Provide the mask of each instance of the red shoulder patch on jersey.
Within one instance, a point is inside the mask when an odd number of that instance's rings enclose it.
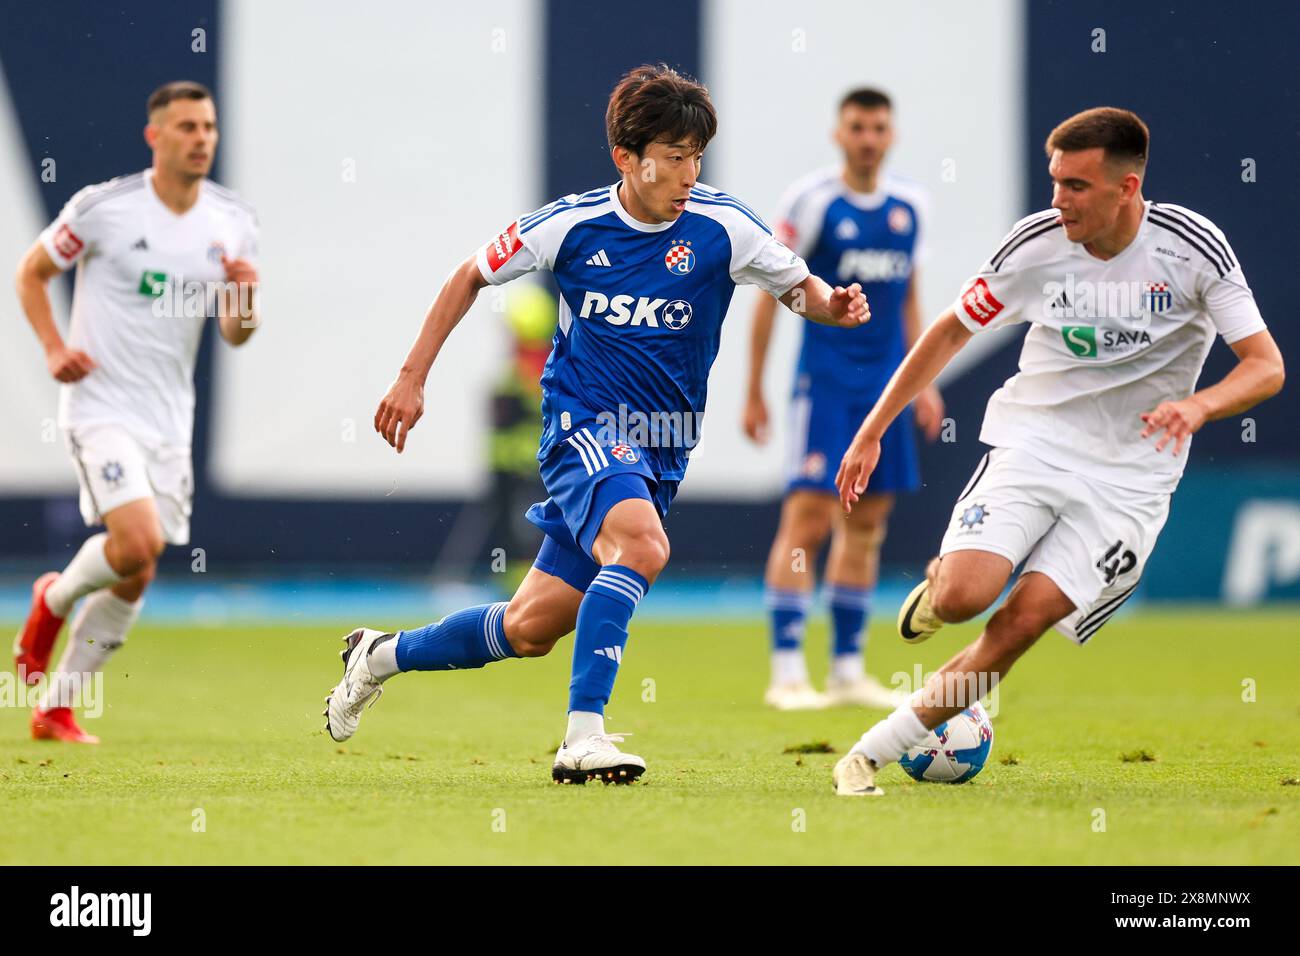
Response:
[[[65,222],[55,233],[53,239],[53,246],[60,255],[66,259],[74,259],[84,248],[84,243],[71,229]]]
[[[964,293],[961,300],[964,309],[970,318],[981,326],[985,326],[995,318],[1003,309],[1004,305],[994,296],[983,278],[977,278],[970,288]]]
[[[512,223],[507,229],[494,238],[487,248],[487,263],[494,274],[523,246],[518,234],[518,221]]]

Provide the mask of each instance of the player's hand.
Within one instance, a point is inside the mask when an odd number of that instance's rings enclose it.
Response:
[[[916,425],[920,428],[927,440],[932,442],[938,439],[942,427],[945,405],[937,388],[931,385],[920,392],[914,402],[914,409]]]
[[[838,326],[849,328],[856,327],[870,321],[870,312],[866,298],[859,283],[854,283],[847,288],[838,286],[834,287],[828,300],[828,311]]]
[[[241,258],[229,259],[224,254],[220,260],[225,270],[227,282],[255,284],[259,281],[258,273],[255,267],[249,260]]]
[[[52,376],[61,383],[72,383],[78,381],[98,367],[90,356],[79,350],[70,349],[63,344],[46,353],[47,367]]]
[[[769,416],[767,407],[762,395],[750,395],[747,400],[743,414],[742,422],[744,431],[750,440],[759,445],[765,445],[769,436]]]
[[[854,439],[840,464],[836,478],[836,484],[845,513],[850,513],[853,505],[865,491],[868,481],[878,462],[881,452],[880,440],[868,438],[859,433]]]
[[[409,432],[422,417],[424,408],[424,384],[406,373],[400,373],[377,408],[374,422],[376,431],[399,453],[403,452]]]
[[[1167,444],[1174,442],[1173,456],[1179,455],[1190,436],[1199,430],[1207,419],[1207,412],[1194,395],[1184,400],[1160,403],[1155,409],[1140,416],[1146,426],[1139,437],[1145,439],[1164,430],[1164,434],[1156,441],[1155,450],[1161,453]]]

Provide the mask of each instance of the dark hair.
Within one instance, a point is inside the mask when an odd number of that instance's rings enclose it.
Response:
[[[868,87],[862,87],[850,90],[842,98],[839,104],[839,111],[850,105],[855,105],[867,109],[883,108],[892,110],[892,103],[888,95],[880,90]]]
[[[642,65],[625,74],[612,91],[606,113],[607,138],[611,148],[621,146],[640,156],[648,144],[657,141],[693,143],[701,151],[716,134],[717,116],[707,90],[703,85],[662,63],[657,65]]]
[[[204,100],[214,100],[211,91],[202,84],[192,81],[181,80],[165,84],[154,91],[147,100],[147,116],[152,116],[155,110],[163,108],[174,100],[182,99],[199,101]]]
[[[1132,111],[1108,107],[1096,107],[1073,115],[1057,126],[1048,137],[1045,144],[1045,150],[1049,157],[1057,150],[1071,152],[1095,148],[1103,148],[1107,160],[1116,160],[1131,164],[1140,170],[1146,165],[1149,146],[1149,130],[1145,123]]]

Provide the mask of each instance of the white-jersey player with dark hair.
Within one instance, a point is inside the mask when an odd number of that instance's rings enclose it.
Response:
[[[44,349],[49,372],[61,383],[58,420],[80,484],[80,508],[87,526],[102,525],[107,529],[88,538],[63,572],[48,572],[35,582],[30,613],[15,642],[15,663],[20,677],[33,684],[47,671],[54,644],[76,601],[85,596],[61,662],[48,681],[30,723],[34,738],[97,743],[76,724],[71,708],[87,675],[101,671],[137,618],[164,544],[188,544],[192,488],[191,443],[194,407],[194,367],[206,318],[217,314],[222,336],[233,346],[247,341],[257,324],[255,306],[257,223],[250,205],[208,179],[218,138],[212,93],[199,84],[180,80],[157,89],[148,100],[145,138],[154,155],[151,168],[79,191],[43,232],[19,265],[17,283],[21,304]],[[48,290],[49,279],[76,266],[70,333],[65,341],[54,320]]]
[[[1021,220],[910,353],[859,430],[836,480],[846,510],[858,500],[876,463],[882,432],[975,334],[1011,324],[1028,323],[1018,373],[991,397],[979,439],[991,447],[956,503],[939,554],[899,612],[902,639],[918,644],[946,624],[972,619],[993,604],[1020,565],[1012,592],[975,641],[950,660],[910,701],[871,728],[835,767],[834,782],[841,796],[877,795],[876,773],[915,745],[997,683],[1049,627],[1081,644],[1092,638],[1134,592],[1167,514],[1193,435],[1205,422],[1238,415],[1281,390],[1284,366],[1226,236],[1209,220],[1183,207],[1142,198],[1149,135],[1145,124],[1129,111],[1102,107],[1077,114],[1056,128],[1046,142],[1055,193],[1051,209]],[[1223,381],[1197,391],[1196,383],[1217,334],[1239,360]]]

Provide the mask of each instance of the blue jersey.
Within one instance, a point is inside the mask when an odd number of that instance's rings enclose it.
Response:
[[[544,461],[555,447],[586,427],[600,428],[605,441],[627,442],[641,448],[657,479],[676,481],[684,476],[689,451],[699,441],[699,424],[705,405],[708,374],[719,347],[721,325],[737,283],[754,284],[778,298],[810,274],[802,259],[776,239],[760,218],[740,201],[700,183],[692,189],[684,212],[676,221],[652,225],[635,220],[623,209],[616,184],[578,195],[569,195],[517,220],[479,251],[478,264],[484,279],[495,286],[540,268],[553,271],[560,293],[558,323],[551,354],[542,377],[543,436],[537,458]]]
[[[918,240],[925,212],[923,194],[917,186],[897,176],[884,176],[874,194],[852,192],[837,169],[815,173],[795,184],[784,197],[777,225],[777,235],[807,262],[811,272],[833,286],[860,282],[872,312],[871,322],[851,330],[806,324],[799,360],[798,374],[857,390],[880,392],[905,355],[903,308],[919,251]]]

